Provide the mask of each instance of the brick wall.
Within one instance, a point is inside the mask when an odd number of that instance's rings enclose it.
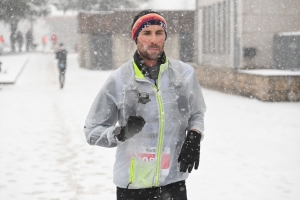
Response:
[[[204,87],[228,93],[241,95],[246,96],[252,98],[256,98],[263,101],[271,101],[275,102],[284,101],[300,101],[300,75],[291,76],[289,75],[282,75],[276,76],[272,75],[268,76],[264,75],[258,75],[242,73],[240,71],[232,69],[203,66],[199,67],[194,66],[199,80],[201,85]]]

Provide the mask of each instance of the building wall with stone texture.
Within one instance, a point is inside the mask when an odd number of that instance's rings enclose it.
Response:
[[[133,55],[136,49],[136,43],[130,39],[130,26],[133,18],[139,11],[112,11],[110,12],[101,12],[95,13],[83,12],[78,15],[78,33],[80,40],[83,43],[78,45],[79,53],[80,67],[99,70],[100,69],[115,69],[121,66],[125,62],[133,58]],[[193,38],[194,32],[194,11],[159,11],[167,21],[167,39],[165,45],[165,52],[167,56],[176,59],[186,59],[186,61],[192,61],[194,58],[194,51]],[[109,33],[112,36],[106,40],[111,40],[106,44],[104,40],[98,37]],[[110,49],[112,55],[105,56]],[[113,66],[111,68],[107,67],[108,68],[102,67],[105,65]],[[97,62],[102,62],[105,58],[107,62],[99,63]],[[98,42],[98,46],[94,44]],[[95,66],[95,61],[98,66]],[[112,43],[110,48],[110,41]]]
[[[127,37],[122,34],[115,34],[113,38],[113,61],[114,59],[113,65],[113,69],[115,69],[119,67],[125,62],[133,58],[133,55],[136,49],[136,45],[127,35]]]
[[[284,1],[280,0],[202,0],[197,2],[196,10],[197,38],[198,64],[235,68],[274,68],[273,56],[274,46],[273,48],[274,39],[274,35],[283,32],[294,32],[300,30],[300,0],[288,0]],[[245,56],[245,51],[250,50],[255,50],[255,56]]]
[[[288,0],[284,1],[280,0],[243,0],[242,10],[243,8],[242,25],[243,29],[242,34],[243,48],[252,47],[256,48],[256,55],[252,58],[244,57],[242,64],[242,68],[274,68],[273,56],[274,46],[274,35],[281,32],[294,32],[300,30],[300,0]]]
[[[197,40],[197,54],[199,64],[233,68],[240,68],[242,56],[242,35],[241,37],[242,29],[242,5],[241,1],[229,0],[202,0],[200,1],[196,1],[196,16]]]
[[[277,75],[279,76],[270,75],[248,74],[238,70],[228,68],[224,68],[208,66],[201,66],[201,67],[194,65],[198,78],[202,86],[208,88],[232,94],[236,94],[244,96],[251,98],[256,98],[263,101],[279,102],[282,101],[300,101],[300,74],[296,75]]]
[[[78,35],[78,57],[81,59],[78,59],[80,66],[84,68],[91,69],[91,58],[90,60],[91,54],[90,56],[91,52],[89,49],[90,47],[89,40],[89,34],[82,34]]]
[[[113,61],[114,61],[113,65],[113,69],[115,69],[119,67],[125,62],[133,58],[133,55],[136,50],[136,45],[134,41],[133,41],[128,37],[124,36],[124,34],[114,34],[113,39]],[[179,45],[180,40],[178,34],[168,34],[168,37],[165,44],[165,52],[167,56],[168,57],[176,59],[180,59],[180,53],[178,49],[180,49],[180,43]]]
[[[165,52],[168,58],[169,57],[175,59],[180,59],[180,50],[179,52],[180,46],[180,39],[178,34],[169,34],[165,44]]]

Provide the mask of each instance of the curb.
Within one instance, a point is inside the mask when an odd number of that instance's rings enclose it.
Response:
[[[20,75],[24,69],[26,65],[31,57],[31,54],[26,60],[15,77],[14,80],[5,82],[0,82],[0,86],[2,83],[3,85],[8,84],[15,84]]]

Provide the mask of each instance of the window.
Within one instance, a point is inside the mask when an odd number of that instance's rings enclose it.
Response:
[[[207,6],[203,8],[203,30],[202,28],[203,34],[203,54],[229,54],[230,52],[230,0],[227,0],[222,2]]]

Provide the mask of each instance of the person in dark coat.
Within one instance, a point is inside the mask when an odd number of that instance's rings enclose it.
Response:
[[[58,66],[59,70],[65,72],[66,68],[67,60],[67,51],[64,47],[63,43],[60,43],[59,48],[59,49],[56,53],[56,58],[58,61]]]
[[[19,31],[18,31],[16,36],[16,40],[18,44],[19,50],[20,53],[22,51],[23,41],[23,36],[21,32]]]
[[[28,50],[32,49],[33,44],[32,41],[33,43],[33,38],[32,31],[30,30],[28,30],[26,34],[26,51],[30,51]]]

